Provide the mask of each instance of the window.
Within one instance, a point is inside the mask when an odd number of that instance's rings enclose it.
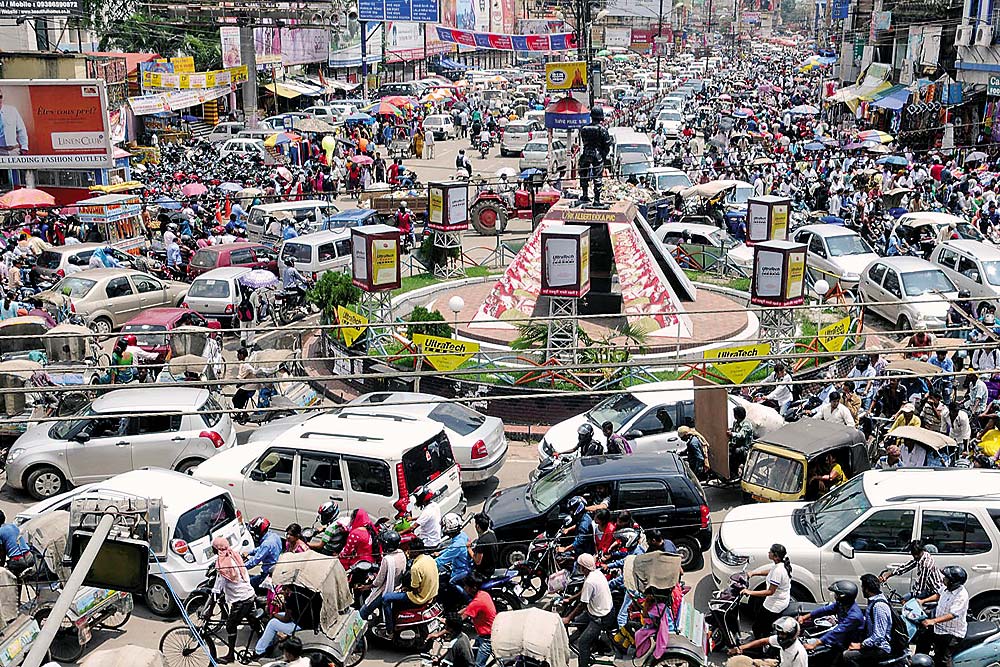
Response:
[[[454,466],[454,460],[450,444],[443,429],[438,435],[423,443],[406,451],[402,456],[402,460],[406,484],[409,489],[414,489],[418,486],[426,484],[434,480]]]
[[[309,452],[300,452],[300,485],[307,488],[314,488],[332,490],[343,490],[343,485],[339,457]]]
[[[351,490],[355,492],[366,493],[388,497],[393,496],[393,488],[388,465],[381,461],[366,459],[346,459],[350,482]]]
[[[468,436],[482,426],[486,420],[485,416],[458,403],[440,403],[434,407],[428,415],[428,417],[462,436]]]
[[[136,278],[136,287],[140,293],[149,293],[162,291],[163,285],[154,279],[145,277]]]
[[[236,511],[228,494],[223,494],[207,501],[182,514],[178,519],[175,529],[174,538],[184,540],[189,543],[195,542],[209,535],[215,530],[235,520],[237,516]]]
[[[218,258],[218,253],[204,250],[198,250],[192,258],[190,264],[199,268],[215,268]]]
[[[349,256],[351,253],[351,241],[349,238],[341,240],[335,242],[336,250],[338,258],[339,257]]]
[[[282,250],[282,257],[292,257],[298,262],[308,262],[312,260],[311,250],[311,246],[305,244],[286,242]]]
[[[674,419],[675,416],[673,406],[663,406],[662,408],[666,414],[666,423],[662,422],[657,415],[657,412],[660,408],[650,410],[637,420],[635,424],[628,430],[636,430],[640,431],[645,435],[650,435],[675,430],[676,426]]]
[[[898,275],[893,271],[887,271],[884,283],[884,289],[892,295],[897,297],[901,297],[900,285]]]
[[[951,250],[943,246],[938,257],[938,264],[940,265],[955,270],[956,264],[957,254]]]
[[[231,266],[235,266],[253,263],[255,261],[253,251],[249,248],[236,250],[231,251],[229,257]]]
[[[826,250],[822,239],[817,236],[813,236],[809,243],[808,251],[826,259],[827,255]]]
[[[208,427],[214,427],[222,418],[221,406],[213,397],[209,396],[198,410],[201,414],[202,419]]]
[[[803,487],[803,467],[801,462],[793,459],[789,459],[758,449],[752,449],[744,467],[744,480],[749,484],[782,493],[796,493],[801,491]]]
[[[181,415],[172,415],[151,414],[143,416],[131,417],[129,425],[129,435],[139,435],[180,431],[181,422]]]
[[[663,482],[650,480],[637,482],[624,482],[620,484],[620,496],[619,509],[641,510],[662,507],[674,504],[670,496],[669,490]]]
[[[283,484],[291,484],[294,458],[294,453],[289,450],[269,450],[258,462],[251,472],[251,478],[255,481],[268,481]]]
[[[263,247],[255,247],[253,250],[258,261],[267,262],[276,260],[277,255],[273,250]]]
[[[120,436],[124,434],[127,417],[117,416],[91,420],[90,425],[83,428],[83,431],[87,432],[91,438],[104,438]]]
[[[979,268],[973,260],[961,255],[958,264],[958,272],[971,279],[977,280],[977,282],[981,282]]]
[[[924,511],[922,515],[921,528],[921,539],[927,543],[935,545],[941,554],[979,554],[989,552],[993,546],[981,522],[973,515],[965,512],[933,511]]]
[[[188,296],[192,297],[209,298],[228,298],[230,295],[230,287],[228,281],[224,280],[208,279],[196,279],[191,285],[188,292]]]
[[[876,264],[868,270],[868,275],[872,282],[877,285],[880,285],[886,272],[886,267],[882,264]]]
[[[336,257],[336,249],[334,243],[326,243],[319,246],[317,250],[318,256],[319,263],[333,261]]]
[[[131,295],[134,293],[131,285],[126,277],[119,277],[110,280],[107,284],[106,289],[106,294],[108,298],[116,298]]]
[[[866,519],[847,536],[846,541],[850,543],[856,551],[887,553],[907,553],[907,546],[912,538],[912,529],[914,521],[914,510],[885,510],[874,513]]]

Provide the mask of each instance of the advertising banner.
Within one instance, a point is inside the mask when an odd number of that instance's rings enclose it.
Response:
[[[129,104],[135,116],[149,115],[166,112],[176,111],[192,107],[208,101],[215,100],[230,94],[232,88],[228,86],[203,90],[168,91],[136,97],[129,98]]]
[[[331,31],[328,66],[332,68],[357,67],[361,65],[361,25],[358,20],[349,18],[346,30],[336,32]],[[366,59],[369,64],[380,62],[382,58],[382,24],[371,22],[366,24],[367,40]]]
[[[414,334],[412,342],[417,346],[428,362],[436,371],[451,371],[457,369],[480,350],[480,344],[473,342],[420,334]]]
[[[557,62],[555,63],[546,63],[546,76],[545,83],[547,92],[584,91],[588,91],[587,66],[585,62]]]
[[[79,16],[84,14],[82,0],[0,0],[0,17],[18,19],[30,14],[32,18],[63,17],[72,15]]]
[[[605,48],[629,48],[631,41],[631,28],[627,27],[607,27],[604,33],[604,44]]]
[[[818,338],[823,347],[829,352],[838,352],[842,350],[851,326],[851,319],[849,315],[839,320],[818,330]]]
[[[399,270],[398,264],[399,254],[398,241],[394,239],[376,239],[373,244],[373,257],[372,261],[373,273],[373,285],[378,286],[388,285],[397,282],[397,277]]]
[[[231,85],[245,82],[248,77],[248,69],[245,65],[222,70],[188,73],[170,73],[142,72],[142,85],[144,89],[174,89],[178,90],[195,89],[206,89]]]
[[[127,121],[126,106],[122,105],[117,108],[109,110],[109,131],[112,144],[118,144],[124,142],[126,138],[127,128]]]
[[[754,275],[755,295],[764,298],[777,299],[781,297],[782,276],[784,261],[784,254],[780,252],[762,250],[757,253]]]
[[[804,299],[804,281],[806,261],[806,253],[804,249],[801,251],[788,253],[785,296],[787,305],[796,305],[802,303]]]
[[[240,29],[238,26],[222,26],[220,29],[220,39],[223,68],[230,68],[242,66],[241,42]]]
[[[670,2],[663,3],[659,0],[607,0],[606,8],[609,15],[623,17],[638,17],[656,20],[661,14],[661,6],[664,20],[668,19],[672,10]]]
[[[281,29],[273,24],[267,23],[268,19],[262,19],[263,25],[254,28],[254,43],[255,59],[258,67],[278,64],[282,63],[281,48]]]
[[[340,330],[343,335],[346,346],[351,347],[354,343],[366,330],[369,323],[366,317],[358,313],[343,306],[337,306],[337,319],[342,328]]]
[[[517,35],[493,33],[485,33],[454,29],[442,26],[435,26],[439,41],[474,47],[489,49],[511,51],[541,52],[548,51],[564,51],[577,49],[577,39],[574,33],[539,34]]]
[[[97,168],[113,166],[113,154],[104,81],[87,79],[65,80],[13,80],[0,80],[0,168],[28,169],[47,168]]]
[[[704,354],[704,359],[711,362],[717,370],[734,384],[741,384],[762,362],[761,357],[765,357],[771,354],[771,343],[762,344],[736,346],[706,350]]]
[[[281,63],[286,66],[320,62],[328,62],[330,42],[329,31],[325,29],[305,28],[282,28],[280,36]]]
[[[391,21],[429,23],[438,23],[441,19],[440,0],[359,0],[358,7],[358,19],[364,21]]]

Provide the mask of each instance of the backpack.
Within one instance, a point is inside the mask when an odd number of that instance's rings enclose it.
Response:
[[[894,657],[902,655],[908,651],[910,642],[908,630],[905,622],[900,615],[887,600],[880,600],[875,603],[883,603],[888,607],[891,618],[891,624],[889,634],[890,655]],[[872,611],[869,607],[869,622],[872,623]]]

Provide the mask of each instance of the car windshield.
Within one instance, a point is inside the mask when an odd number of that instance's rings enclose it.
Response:
[[[80,420],[70,419],[69,420],[56,422],[49,432],[50,436],[59,440],[66,440],[80,425]],[[90,416],[95,414],[89,404],[80,408],[73,416],[85,417]]]
[[[691,180],[684,174],[660,174],[656,176],[656,188],[661,191],[664,191],[672,187],[676,186],[691,187]]]
[[[485,416],[475,411],[456,403],[440,403],[428,415],[428,417],[460,435],[465,436],[469,435],[478,429],[485,421]]]
[[[42,268],[53,270],[59,268],[62,256],[61,253],[50,251],[43,251],[38,257],[36,264]]]
[[[647,407],[646,405],[631,394],[625,394],[609,398],[591,409],[587,416],[590,421],[599,426],[608,421],[612,423],[616,432]]]
[[[89,293],[96,283],[96,281],[82,278],[72,277],[67,277],[62,280],[53,287],[53,292],[58,294],[67,295],[72,298],[80,298],[85,296]]]
[[[904,291],[907,296],[918,296],[926,293],[943,292],[952,292],[957,289],[943,271],[934,269],[903,273],[902,278]]]
[[[664,111],[666,112],[661,112],[660,117],[661,120],[681,122],[682,118],[681,113],[670,111]]]
[[[224,280],[208,279],[194,281],[189,289],[188,296],[199,298],[228,298],[230,294],[230,287],[228,281]]]
[[[154,347],[166,345],[166,326],[160,325],[139,325],[131,324],[124,327],[122,332],[136,335],[138,346]]]
[[[829,250],[831,256],[838,257],[842,256],[873,253],[873,251],[866,241],[858,235],[852,234],[846,235],[827,237],[827,243]]]
[[[199,505],[184,513],[178,518],[173,538],[180,539],[190,544],[208,536],[215,530],[233,521],[237,518],[236,512],[228,493],[213,498]]]
[[[650,164],[645,160],[638,160],[636,161],[623,161],[620,167],[620,173],[624,176],[645,174],[650,169]]]
[[[650,145],[637,143],[622,143],[618,145],[618,154],[639,154],[647,156],[652,156],[652,149]]]
[[[807,517],[821,544],[825,544],[870,508],[871,505],[864,492],[862,479],[860,475],[840,486],[835,488],[821,498],[807,506]]]
[[[529,130],[527,126],[508,125],[504,132],[506,136],[506,134],[515,134],[519,135],[528,134]]]
[[[993,261],[983,261],[982,264],[986,279],[991,285],[1000,286],[1000,261],[995,260]]]
[[[563,498],[567,496],[574,487],[576,482],[573,472],[573,467],[572,463],[567,462],[529,486],[526,493],[528,499],[538,512],[543,513],[547,511]]]
[[[191,265],[201,268],[212,268],[216,266],[218,259],[218,253],[206,250],[202,250],[195,253],[191,260]]]
[[[803,467],[801,461],[787,458],[759,449],[754,449],[750,454],[744,468],[744,482],[783,494],[792,494],[800,492],[804,483],[803,476]]]
[[[524,151],[525,153],[530,152],[537,152],[544,153],[548,151],[548,144],[545,142],[530,142],[525,146]]]

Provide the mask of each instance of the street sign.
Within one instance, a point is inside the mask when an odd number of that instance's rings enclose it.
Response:
[[[359,0],[359,11],[358,18],[362,21],[386,21],[436,23],[440,22],[440,0]]]
[[[1000,97],[1000,76],[991,76],[989,78],[986,92],[987,96]]]

